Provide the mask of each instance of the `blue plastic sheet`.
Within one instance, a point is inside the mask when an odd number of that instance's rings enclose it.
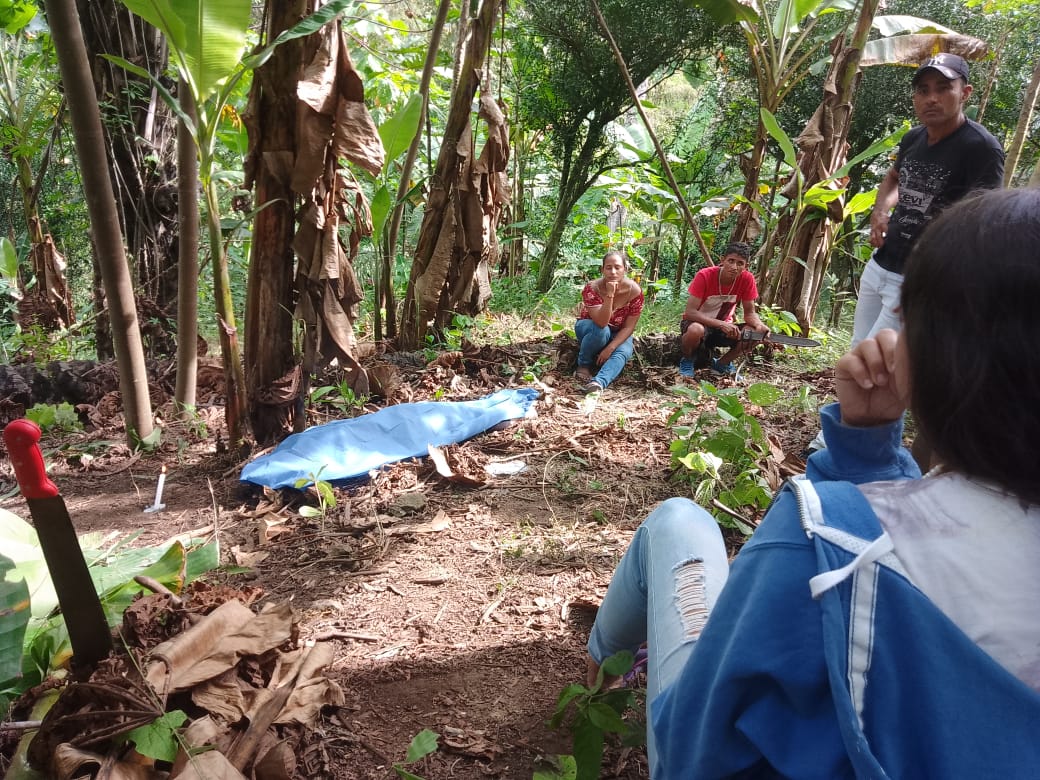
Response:
[[[320,479],[331,482],[361,476],[386,464],[409,458],[428,455],[428,445],[443,446],[469,439],[503,421],[525,416],[538,396],[538,391],[530,388],[501,390],[480,400],[461,402],[426,402],[399,404],[356,418],[331,422],[287,437],[270,453],[257,458],[243,469],[240,479],[273,488],[294,487],[300,478],[309,483],[320,473]]]

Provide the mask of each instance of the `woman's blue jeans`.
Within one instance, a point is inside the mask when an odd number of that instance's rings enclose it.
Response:
[[[578,366],[597,367],[596,358],[612,339],[614,334],[609,326],[599,327],[590,319],[578,319],[575,326],[575,334],[579,343]],[[616,348],[595,374],[594,379],[602,388],[607,387],[618,377],[633,353],[633,340],[631,336]]]
[[[622,650],[635,651],[643,642],[647,642],[647,748],[650,767],[655,767],[656,754],[650,719],[654,698],[677,678],[692,650],[728,576],[728,559],[724,542],[715,519],[697,504],[682,498],[672,498],[659,505],[638,528],[628,549],[619,563],[597,615],[588,644],[589,653],[597,663]]]

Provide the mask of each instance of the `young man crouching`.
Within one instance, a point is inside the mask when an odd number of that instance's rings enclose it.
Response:
[[[737,302],[742,305],[744,324],[761,333],[768,333],[768,329],[757,316],[755,305],[758,294],[754,275],[747,270],[750,249],[746,243],[734,242],[726,246],[720,264],[700,270],[689,285],[689,297],[680,327],[683,358],[680,363],[680,373],[691,376],[698,362],[705,362],[715,347],[729,347],[728,351],[720,358],[710,358],[712,370],[718,375],[731,375],[737,372],[732,362],[745,350],[745,342],[740,341],[741,327],[733,322]]]

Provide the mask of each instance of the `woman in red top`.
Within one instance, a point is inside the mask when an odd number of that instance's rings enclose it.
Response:
[[[604,256],[601,268],[601,277],[587,284],[582,291],[582,307],[574,330],[579,343],[578,367],[575,376],[583,385],[583,392],[588,393],[602,390],[617,378],[633,352],[632,337],[644,305],[643,292],[637,283],[627,277],[628,265],[626,257],[620,252],[612,250]]]

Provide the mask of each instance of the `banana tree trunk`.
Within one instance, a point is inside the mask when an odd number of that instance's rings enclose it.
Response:
[[[863,48],[879,5],[879,0],[864,0],[852,38],[833,59],[824,87],[824,99],[798,140],[800,150],[798,164],[804,176],[804,190],[829,179],[841,166],[847,157],[847,137],[853,107],[852,103]],[[811,215],[807,209],[799,210],[789,224],[788,233],[775,242],[783,251],[776,301],[782,308],[795,314],[804,333],[809,331],[817,308],[835,231],[843,218],[844,197],[829,202],[826,214]]]
[[[131,12],[118,0],[77,0],[96,95],[104,95],[111,105],[102,118],[106,138],[107,162],[129,255],[134,259],[132,271],[144,349],[150,356],[170,356],[175,352],[175,312],[178,289],[177,263],[176,124],[172,112],[149,81],[103,58],[109,53],[139,64],[157,77],[167,72],[167,44],[159,31]]]
[[[425,126],[429,100],[429,87],[449,9],[452,0],[440,0],[437,13],[431,33],[418,92],[422,99],[422,109],[416,133],[409,146],[402,168],[395,205],[383,249],[383,265],[381,277],[382,290],[376,290],[376,323],[377,339],[382,337],[379,320],[380,302],[386,308],[386,335],[390,340],[397,336],[396,306],[393,291],[393,261],[396,255],[396,245],[406,204],[405,197],[409,189],[412,171],[422,139],[421,128]]]
[[[225,412],[229,441],[233,449],[241,448],[245,440],[245,413],[246,405],[244,372],[238,340],[238,334],[231,293],[229,269],[223,242],[220,222],[219,199],[216,183],[211,177],[204,177],[203,186],[207,209],[207,224],[212,263],[215,308],[223,362],[226,389]],[[203,170],[211,169],[204,161],[201,166]]]
[[[416,350],[431,328],[443,322],[453,304],[477,281],[472,276],[483,262],[478,230],[467,231],[466,221],[472,218],[474,211],[462,202],[470,196],[463,188],[469,184],[462,179],[472,160],[470,121],[472,102],[478,88],[500,0],[482,0],[476,17],[472,19],[448,113],[444,136],[434,173],[417,244],[402,313],[399,343],[404,350]]]
[[[246,187],[255,187],[255,203],[267,204],[254,218],[247,288],[244,341],[248,413],[255,439],[261,444],[273,443],[294,430],[302,430],[299,357],[293,345],[293,314],[295,307],[293,238],[296,230],[295,206],[299,200],[285,171],[296,157],[296,121],[260,122],[260,117],[295,117],[298,109],[296,92],[301,64],[301,43],[294,41],[282,45],[254,76],[245,119],[249,137]],[[268,0],[265,40],[272,41],[306,13],[305,0]]]

